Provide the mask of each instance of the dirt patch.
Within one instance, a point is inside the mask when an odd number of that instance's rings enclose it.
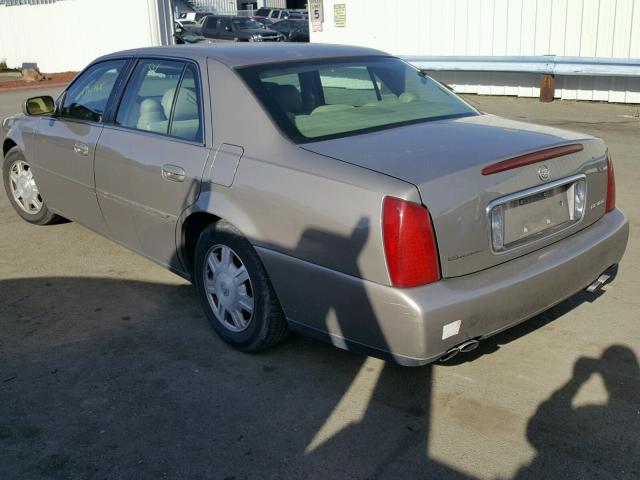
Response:
[[[62,72],[64,73],[44,74],[45,79],[37,82],[27,82],[22,79],[13,80],[0,82],[0,92],[28,89],[54,87],[67,85],[77,74],[77,72]]]

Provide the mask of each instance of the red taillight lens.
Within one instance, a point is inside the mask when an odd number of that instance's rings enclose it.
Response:
[[[436,241],[429,213],[427,209],[421,205],[390,197],[385,197],[383,204],[383,236],[386,259],[392,285],[396,287],[406,288],[430,283],[441,279]]]
[[[605,212],[609,212],[615,209],[616,190],[615,187],[615,177],[613,165],[610,154],[607,150],[606,158],[607,166],[607,186],[606,205]]]

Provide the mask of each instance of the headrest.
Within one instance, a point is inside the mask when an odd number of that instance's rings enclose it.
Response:
[[[293,113],[300,113],[302,109],[302,96],[295,86],[291,85],[279,85],[271,88],[269,92],[282,110]]]
[[[417,96],[415,94],[408,92],[403,92],[398,98],[401,103],[410,103],[416,100],[417,100]]]
[[[161,113],[164,111],[160,103],[156,100],[151,98],[147,98],[142,101],[140,105],[140,115],[147,115],[160,112]]]
[[[187,88],[181,88],[175,107],[173,121],[188,120],[192,120],[198,118],[198,103],[196,94],[194,90]],[[170,116],[175,90],[171,89],[164,94],[162,100],[162,106],[167,117],[168,118]]]

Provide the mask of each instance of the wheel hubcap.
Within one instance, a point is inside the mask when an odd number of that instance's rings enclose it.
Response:
[[[217,320],[226,328],[234,332],[244,331],[249,325],[253,317],[254,305],[253,289],[247,269],[237,254],[230,247],[223,245],[214,245],[206,256],[206,267],[204,273],[204,283],[208,301]]]
[[[42,198],[36,185],[30,165],[26,162],[22,160],[18,160],[11,164],[9,171],[9,180],[10,188],[13,198],[23,211],[30,214],[38,214],[42,208],[43,204]]]

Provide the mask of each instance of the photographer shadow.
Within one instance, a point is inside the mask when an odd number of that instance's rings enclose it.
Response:
[[[545,478],[640,478],[640,367],[636,356],[630,348],[620,345],[614,345],[607,348],[599,359],[582,357],[575,362],[572,378],[540,405],[528,424],[527,439],[537,450],[537,454],[530,464],[520,469],[514,478],[518,480]],[[580,390],[595,373],[602,377],[608,396],[607,404],[593,404],[582,406],[573,406]]]

